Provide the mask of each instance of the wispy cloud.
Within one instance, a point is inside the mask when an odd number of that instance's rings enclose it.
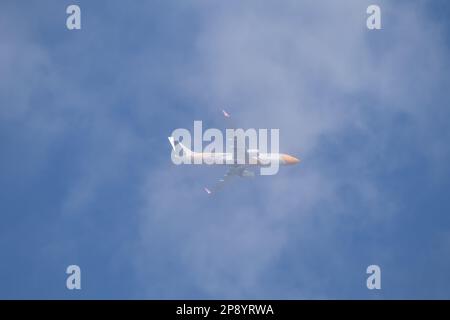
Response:
[[[307,1],[193,2],[189,5],[154,4],[124,5],[119,1],[107,6],[82,2],[83,28],[79,33],[68,33],[53,4],[35,6],[49,16],[44,25],[37,17],[19,20],[20,11],[10,4],[0,11],[0,118],[6,156],[1,160],[5,181],[24,180],[30,189],[18,184],[1,187],[27,198],[30,190],[46,201],[34,202],[40,217],[31,219],[30,209],[17,213],[23,220],[41,223],[21,229],[29,237],[22,240],[11,229],[2,234],[3,247],[11,251],[20,240],[34,246],[32,261],[50,260],[63,263],[72,255],[90,262],[101,276],[103,268],[124,288],[124,268],[136,284],[128,291],[139,297],[168,298],[313,298],[370,297],[363,286],[366,265],[379,261],[398,277],[397,284],[419,272],[400,273],[410,255],[399,261],[397,253],[413,233],[421,232],[420,222],[398,236],[398,245],[392,244],[411,208],[405,200],[407,185],[418,169],[431,197],[448,176],[448,96],[444,93],[449,81],[448,47],[445,27],[434,20],[424,3],[381,1],[383,30],[370,32],[365,25],[367,1]],[[277,176],[236,181],[214,198],[203,193],[203,188],[223,174],[223,169],[173,166],[166,137],[176,127],[190,127],[193,120],[203,120],[212,126],[222,126],[220,110],[224,108],[244,127],[281,129],[281,149],[304,159],[298,167],[282,168]],[[433,253],[434,265],[425,269],[434,284],[433,271],[449,264],[437,258],[447,246],[445,223],[440,226],[440,249]],[[381,296],[402,298],[406,291],[381,292]],[[433,296],[445,297],[445,290],[437,288]],[[5,209],[15,208],[11,201],[4,200]],[[106,294],[100,283],[95,293]],[[429,228],[426,236],[435,239]],[[103,257],[99,262],[92,251]]]
[[[228,106],[244,126],[281,128],[281,146],[303,158],[304,162],[297,168],[289,168],[275,177],[251,182],[240,181],[218,198],[208,199],[200,193],[205,176],[190,168],[184,169],[163,167],[157,175],[152,173],[144,193],[149,195],[147,208],[142,212],[152,218],[142,225],[143,241],[149,246],[167,247],[171,257],[180,263],[180,277],[191,278],[202,296],[211,297],[340,297],[330,288],[340,282],[331,278],[341,274],[364,272],[368,257],[385,261],[394,253],[382,244],[369,244],[366,252],[355,254],[344,247],[336,248],[326,241],[339,241],[342,232],[358,234],[358,227],[373,231],[369,238],[376,237],[377,229],[381,231],[401,213],[402,203],[385,189],[381,176],[392,173],[409,163],[408,155],[412,152],[428,157],[435,141],[422,140],[421,133],[432,128],[432,120],[423,117],[430,112],[430,105],[448,66],[443,35],[419,4],[383,3],[383,30],[373,32],[366,29],[365,24],[367,3],[359,1],[320,4],[288,2],[282,4],[229,2],[219,5],[199,5],[202,27],[195,41],[195,54],[186,66],[188,77],[181,77],[181,85],[208,117],[223,106]],[[398,133],[420,141],[421,147],[416,149],[407,144],[394,151]],[[144,235],[157,229],[172,240],[166,243],[156,244]],[[317,257],[308,251],[322,251],[322,269],[308,265]],[[288,261],[299,268],[285,273],[280,270]],[[167,296],[184,296],[173,286],[167,289]],[[430,167],[444,158],[439,157],[428,159]],[[349,290],[343,296],[355,296],[355,291]],[[155,261],[155,255],[151,254],[146,261]],[[299,285],[292,285],[285,279],[291,279]],[[297,256],[288,258],[286,251]],[[405,136],[398,143],[408,142]],[[187,126],[193,120],[186,117]],[[386,253],[380,254],[380,245]],[[433,136],[443,142],[443,137]],[[330,250],[322,250],[328,244]]]

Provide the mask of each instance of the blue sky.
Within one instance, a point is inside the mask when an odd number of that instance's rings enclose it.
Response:
[[[366,28],[366,8],[373,1],[212,1],[46,1],[2,1],[0,5],[0,248],[0,298],[125,299],[213,298],[336,299],[450,298],[450,242],[449,157],[450,119],[449,8],[447,1],[378,1],[382,11],[382,30],[370,31]],[[243,127],[280,128],[280,149],[304,159],[299,166],[281,169],[278,175],[237,181],[211,199],[202,189],[223,174],[223,168],[172,165],[167,137],[176,128],[192,128],[193,120],[203,120],[205,127],[223,127],[220,110],[226,108]],[[82,291],[67,291],[65,268],[72,263],[81,266]],[[79,4],[82,14],[82,29],[74,32],[65,28],[67,5]],[[382,290],[367,290],[365,269],[375,263],[382,269]]]

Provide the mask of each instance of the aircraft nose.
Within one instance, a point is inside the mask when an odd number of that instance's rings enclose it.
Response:
[[[283,155],[282,157],[283,161],[287,164],[291,164],[290,165],[299,163],[301,161],[297,158],[289,155]]]

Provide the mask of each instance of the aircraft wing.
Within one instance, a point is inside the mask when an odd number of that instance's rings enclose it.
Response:
[[[240,146],[238,147],[237,139],[235,136],[234,138],[230,138],[230,140],[226,142],[228,143],[232,143],[233,147],[233,152],[232,150],[233,156],[233,161],[237,166],[238,162],[238,156],[247,156],[247,151],[244,147]],[[230,113],[225,110],[222,110],[222,113],[225,119],[225,124],[226,122],[227,129],[233,129],[237,127],[234,120],[231,115]],[[239,160],[243,161],[246,159],[240,159]]]
[[[234,170],[233,169],[235,168],[231,168],[224,174],[225,175],[221,178],[210,188],[205,187],[204,190],[209,194],[215,193],[224,187],[225,184],[229,182],[232,178],[238,176],[238,173]]]
[[[238,150],[236,137],[233,141],[233,151],[234,163],[225,174],[224,176],[215,183],[215,185],[210,188],[206,187],[204,189],[206,193],[210,194],[215,193],[221,189],[222,189],[224,185],[228,183],[232,178],[237,176],[242,177],[250,177],[254,176],[254,172],[246,169],[247,165],[241,165],[237,164],[237,158]],[[232,125],[231,120],[231,116],[226,110],[221,110],[228,123],[228,126]]]
[[[254,176],[254,172],[245,168],[248,166],[242,165],[233,165],[225,174],[222,178],[218,180],[214,186],[210,188],[205,187],[204,189],[206,193],[210,194],[218,192],[220,189],[234,177],[252,177]]]

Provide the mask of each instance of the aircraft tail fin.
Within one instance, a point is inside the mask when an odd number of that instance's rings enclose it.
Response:
[[[176,147],[179,145],[182,149],[185,154],[187,155],[191,155],[193,152],[193,151],[189,149],[189,148],[185,146],[180,142],[176,140],[172,137],[168,137],[168,139],[174,151],[176,151]]]

